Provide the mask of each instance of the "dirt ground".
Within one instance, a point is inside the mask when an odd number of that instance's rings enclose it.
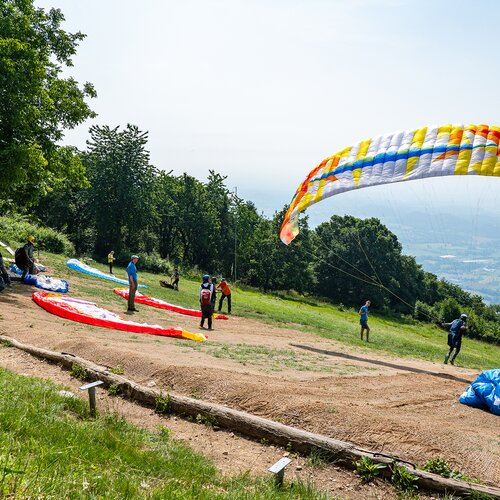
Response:
[[[0,333],[29,344],[60,352],[68,352],[109,367],[121,367],[126,377],[139,383],[218,403],[313,432],[352,442],[361,447],[399,457],[420,466],[428,459],[443,458],[456,469],[487,484],[497,486],[500,482],[500,428],[497,416],[459,404],[457,398],[478,373],[472,370],[417,360],[400,359],[353,348],[317,336],[234,316],[227,321],[215,321],[214,328],[205,344],[156,336],[136,334],[78,324],[49,314],[30,300],[34,288],[15,283],[0,296]],[[159,417],[147,409],[108,395],[101,390],[99,405],[124,414],[132,422],[152,428],[164,423],[194,448],[210,456],[225,474],[249,470],[261,474],[284,454],[284,450],[253,442],[225,431],[216,432],[200,424],[193,424],[174,417]],[[363,485],[354,473],[331,466],[312,466],[305,458],[293,457],[294,461],[288,469],[287,478],[299,477],[311,481],[339,498],[397,498],[391,487],[379,481],[374,485]],[[2,348],[0,352],[0,366],[32,376],[49,377],[74,389],[79,385],[68,373],[11,348]],[[134,321],[180,327],[193,332],[199,331],[198,319],[138,304],[139,312],[132,317]],[[73,276],[71,280],[72,295],[85,298],[84,287],[113,288],[108,283],[92,278]],[[113,297],[105,307],[125,317],[125,300]],[[175,291],[170,301],[175,302]]]

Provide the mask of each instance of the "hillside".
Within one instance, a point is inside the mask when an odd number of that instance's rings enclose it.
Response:
[[[458,470],[486,482],[499,483],[500,455],[496,445],[497,419],[492,415],[460,405],[456,399],[481,369],[500,366],[500,351],[498,347],[466,339],[456,367],[440,364],[445,351],[445,331],[415,323],[398,323],[386,318],[371,317],[372,342],[368,345],[358,340],[357,314],[353,311],[341,311],[325,304],[278,298],[236,288],[234,292],[234,316],[228,321],[217,321],[205,344],[96,328],[70,322],[48,314],[31,301],[31,288],[17,284],[3,295],[0,331],[21,341],[56,351],[69,352],[111,367],[120,367],[129,379],[243,410],[301,428],[358,444],[367,448],[394,454],[419,465],[430,459],[444,458]],[[111,292],[114,284],[68,271],[61,256],[41,255],[41,259],[55,276],[69,279],[71,296],[90,299],[124,316],[125,301]],[[148,295],[196,308],[198,283],[181,278],[179,293],[161,288],[156,275],[140,272],[140,280],[149,285]],[[198,331],[198,319],[141,306],[133,320]],[[118,277],[124,271],[116,269]]]

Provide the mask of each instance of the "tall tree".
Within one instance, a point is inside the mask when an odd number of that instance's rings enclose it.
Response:
[[[147,141],[147,132],[141,132],[136,126],[128,125],[122,132],[116,128],[93,126],[90,130],[91,140],[87,142],[89,147],[85,159],[92,188],[89,191],[89,202],[92,210],[96,232],[96,242],[95,251],[98,256],[105,256],[112,247],[116,252],[125,251],[137,252],[142,251],[151,252],[157,248],[157,236],[152,232],[154,208],[154,185],[156,170],[149,163],[149,153],[145,148]]]
[[[96,96],[93,86],[87,82],[81,88],[73,78],[60,77],[63,67],[73,66],[71,58],[76,52],[77,45],[86,36],[79,32],[72,34],[64,31],[60,26],[65,17],[59,9],[52,9],[48,12],[33,6],[33,0],[3,0],[0,4],[0,170],[2,174],[0,180],[0,199],[14,199],[18,205],[28,205],[60,183],[70,181],[77,185],[85,183],[84,169],[79,156],[73,148],[57,146],[65,129],[72,128],[94,115],[85,99]]]
[[[316,261],[317,292],[336,301],[351,305],[356,304],[369,297],[375,307],[389,306],[399,299],[395,296],[401,287],[401,246],[396,236],[392,233],[375,218],[363,220],[348,216],[333,216],[330,221],[320,224],[316,229],[315,234],[317,262]],[[404,263],[407,267],[412,262],[408,261]]]

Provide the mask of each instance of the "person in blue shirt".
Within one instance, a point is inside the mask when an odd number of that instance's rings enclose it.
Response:
[[[131,261],[128,265],[126,270],[127,272],[129,283],[128,312],[135,312],[139,311],[135,308],[135,295],[137,290],[138,284],[138,280],[136,264],[139,258],[136,254],[131,256]]]
[[[450,323],[443,323],[443,327],[449,328],[448,338],[448,342],[449,350],[445,357],[444,363],[447,364],[450,357],[454,349],[456,351],[450,361],[450,364],[454,365],[455,360],[461,348],[462,335],[467,329],[467,314],[461,314],[460,318],[456,319]]]
[[[368,313],[371,302],[370,300],[367,300],[364,305],[360,308],[359,312],[360,318],[360,323],[361,327],[360,334],[361,340],[363,340],[363,336],[365,330],[366,332],[366,341],[369,342],[369,338],[370,328],[368,325]]]

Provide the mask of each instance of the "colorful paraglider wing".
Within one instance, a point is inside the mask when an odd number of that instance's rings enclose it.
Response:
[[[160,299],[149,297],[137,292],[135,298],[135,302],[162,309],[173,311],[181,314],[198,317],[202,316],[201,310],[196,310],[168,303]],[[129,292],[128,294],[128,289],[114,288],[114,293],[128,300]],[[221,314],[216,314],[214,313],[212,318],[216,319],[229,320],[228,316]]]
[[[383,184],[436,176],[459,175],[473,175],[500,176],[499,146],[500,128],[495,126],[481,125],[449,125],[433,126],[388,134],[363,141],[346,148],[327,158],[314,168],[298,188],[285,215],[281,228],[280,237],[284,244],[288,244],[296,237],[299,231],[297,221],[298,215],[312,205],[333,195],[360,188]]]
[[[124,320],[115,313],[99,307],[95,303],[53,293],[41,292],[36,292],[31,296],[36,303],[47,311],[63,318],[83,323],[90,325],[132,332],[156,335],[170,337],[176,337],[199,341],[204,341],[208,338],[200,333],[194,333],[188,332],[179,327],[167,328],[161,326]]]
[[[111,281],[122,284],[127,285],[129,284],[127,280],[118,278],[112,275],[110,275],[88,265],[83,263],[76,259],[69,259],[66,264],[67,266],[76,271],[92,276]],[[137,288],[149,288],[145,285],[139,284]]]

